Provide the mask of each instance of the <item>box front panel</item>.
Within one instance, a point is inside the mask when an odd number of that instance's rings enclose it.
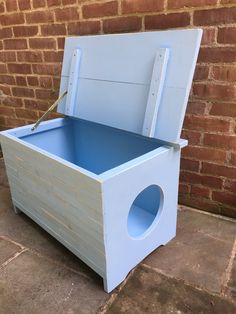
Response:
[[[98,181],[80,172],[76,169],[71,168],[55,159],[26,146],[16,139],[13,139],[3,135],[1,140],[8,177],[10,185],[13,203],[50,233],[67,247],[98,273],[102,276],[105,272],[105,257],[103,235],[103,215],[102,210],[101,187]]]

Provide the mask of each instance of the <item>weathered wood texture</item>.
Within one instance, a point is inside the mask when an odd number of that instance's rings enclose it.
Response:
[[[13,139],[6,137],[1,137],[1,140],[6,167],[10,185],[13,203],[42,226],[70,249],[91,267],[102,276],[105,274],[105,256],[103,228],[103,217],[101,193],[101,186],[99,182],[60,162],[22,144],[17,139]]]

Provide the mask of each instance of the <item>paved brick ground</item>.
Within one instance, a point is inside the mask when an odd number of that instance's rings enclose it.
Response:
[[[178,216],[178,226],[176,238],[167,245],[158,249],[149,256],[134,270],[130,274],[124,283],[109,295],[104,292],[101,278],[54,239],[23,214],[15,215],[12,209],[9,190],[6,184],[0,187],[0,314],[23,313],[28,314],[79,313],[83,314],[90,313],[156,313],[168,314],[173,313],[208,313],[231,314],[236,313],[236,263],[235,259],[236,247],[236,222],[231,220],[206,214],[180,206]]]

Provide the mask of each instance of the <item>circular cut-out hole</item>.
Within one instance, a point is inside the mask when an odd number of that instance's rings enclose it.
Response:
[[[138,195],[133,202],[128,215],[128,223],[127,221],[128,232],[130,236],[135,238],[141,236],[150,228],[154,221],[160,213],[163,200],[163,193],[160,187],[156,185],[150,185],[141,192]]]

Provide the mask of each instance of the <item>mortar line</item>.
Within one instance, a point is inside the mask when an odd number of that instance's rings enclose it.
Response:
[[[4,239],[4,240],[16,245],[17,246],[18,246],[23,250],[24,249],[28,249],[20,243],[17,242],[13,240],[7,236],[3,235],[0,235],[0,238]]]
[[[230,280],[231,275],[233,266],[234,259],[236,255],[236,238],[235,240],[232,249],[230,259],[229,257],[229,262],[227,267],[222,277],[222,285],[221,294],[225,297],[227,297],[227,287],[228,283]]]
[[[4,268],[10,263],[23,253],[29,250],[26,248],[22,250],[21,251],[16,253],[6,261],[0,266],[0,271]]]
[[[98,309],[97,314],[105,314],[109,309],[114,302],[116,300],[120,293],[126,285],[129,279],[131,279],[136,269],[136,266],[135,268],[131,270],[131,271],[125,279],[119,286],[111,295],[105,303]]]

